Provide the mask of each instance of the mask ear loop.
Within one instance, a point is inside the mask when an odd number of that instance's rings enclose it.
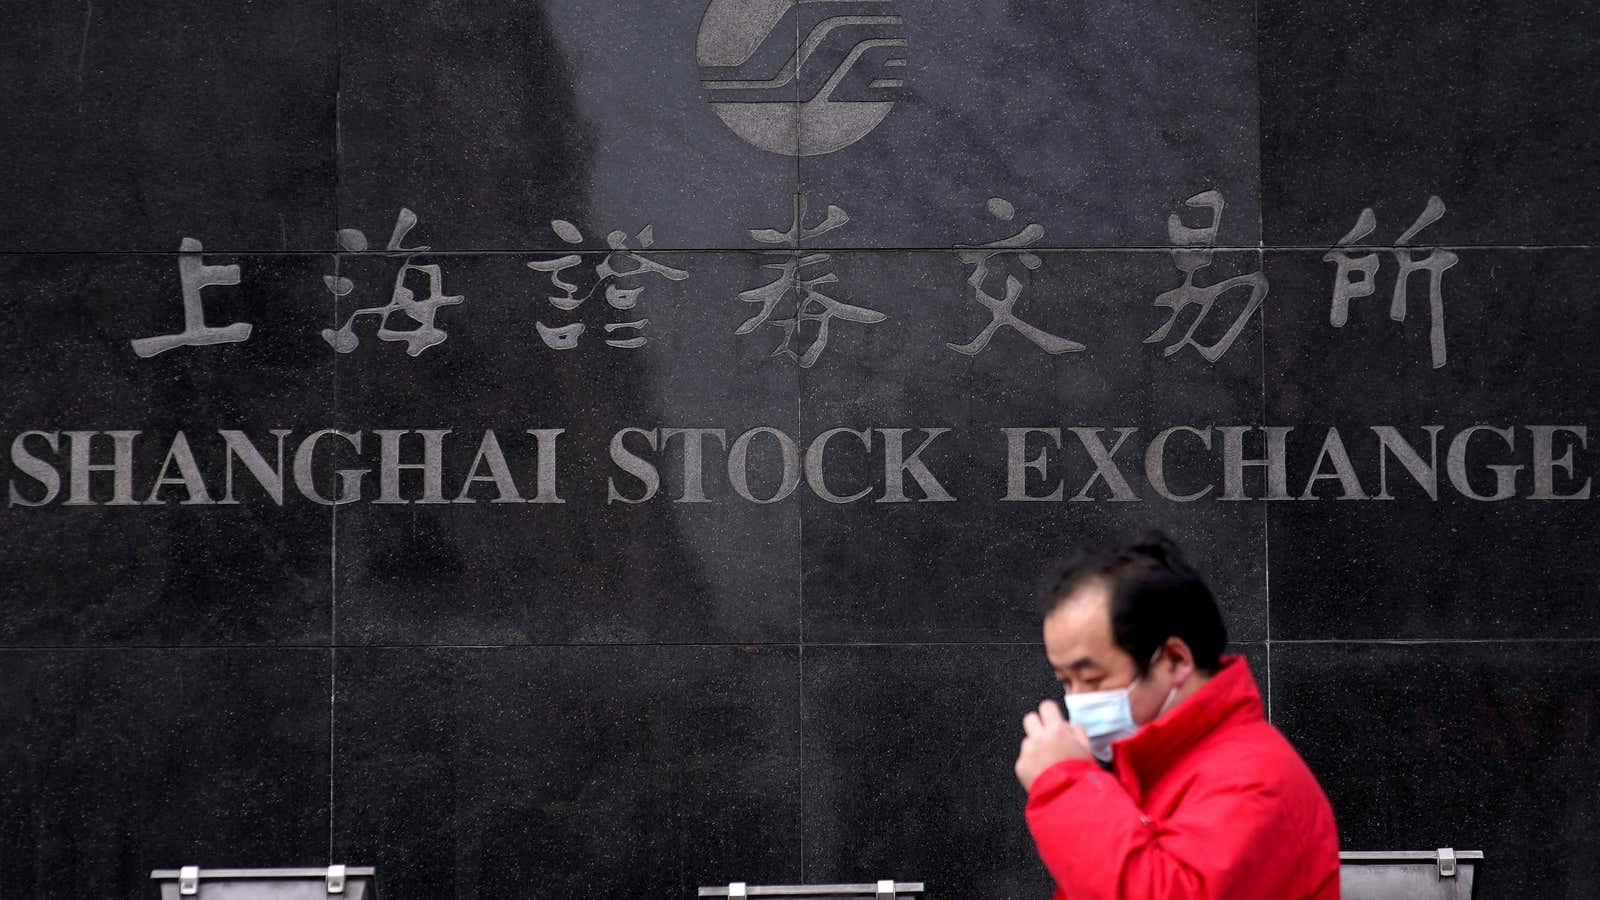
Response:
[[[1170,691],[1158,712],[1156,718],[1158,719],[1163,715],[1176,703],[1177,697],[1177,688],[1173,687]]]

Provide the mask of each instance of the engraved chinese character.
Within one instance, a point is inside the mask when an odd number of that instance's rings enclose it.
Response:
[[[1399,263],[1390,309],[1390,318],[1395,321],[1404,321],[1407,315],[1407,288],[1410,277],[1415,271],[1424,270],[1429,273],[1430,304],[1430,343],[1432,368],[1442,368],[1447,362],[1442,286],[1443,273],[1458,263],[1459,257],[1451,251],[1436,248],[1426,257],[1419,260],[1408,246],[1418,233],[1443,217],[1447,209],[1438,196],[1430,196],[1424,210],[1409,228],[1396,240],[1394,252]],[[1350,300],[1372,295],[1376,291],[1375,279],[1380,267],[1379,256],[1373,252],[1355,258],[1342,249],[1334,249],[1322,258],[1337,265],[1329,320],[1334,327],[1343,327],[1348,321]],[[1370,207],[1359,214],[1357,223],[1338,243],[1338,247],[1349,247],[1373,232],[1377,222]]]
[[[1199,229],[1184,226],[1177,213],[1169,216],[1168,226],[1171,243],[1180,248],[1172,251],[1174,266],[1185,275],[1182,286],[1158,295],[1153,305],[1171,309],[1172,313],[1165,323],[1145,339],[1145,343],[1159,342],[1165,339],[1184,310],[1193,305],[1200,308],[1181,338],[1164,348],[1163,355],[1170,356],[1191,345],[1206,361],[1214,363],[1224,355],[1237,339],[1249,319],[1261,305],[1268,292],[1268,281],[1262,271],[1230,278],[1208,286],[1195,285],[1195,273],[1210,267],[1225,204],[1221,194],[1214,190],[1197,194],[1184,202],[1190,207],[1211,209],[1212,223]],[[1219,297],[1236,289],[1248,289],[1251,296],[1237,317],[1220,339],[1209,345],[1203,345],[1194,339],[1195,332],[1207,319]]]
[[[886,314],[840,301],[816,289],[819,285],[837,283],[837,275],[830,270],[811,277],[801,277],[802,270],[816,268],[832,259],[828,253],[801,254],[800,241],[827,233],[849,222],[849,215],[838,206],[828,205],[823,221],[813,226],[804,226],[809,204],[805,196],[798,196],[794,203],[791,226],[785,231],[770,229],[750,229],[750,235],[761,243],[786,245],[791,249],[762,251],[764,255],[784,258],[782,262],[764,264],[763,268],[775,270],[780,274],[770,283],[739,293],[738,300],[761,305],[760,309],[737,328],[735,334],[748,334],[765,324],[783,331],[782,341],[771,356],[788,356],[804,368],[812,367],[827,346],[831,321],[836,318],[861,324],[874,324],[886,320]],[[798,334],[801,341],[811,341],[801,354],[793,348]],[[783,306],[781,318],[772,318],[792,295],[793,301]],[[801,331],[808,328],[815,329],[809,338]]]
[[[377,337],[384,341],[401,341],[407,344],[407,354],[414,357],[447,339],[448,333],[434,323],[440,307],[462,304],[463,296],[448,296],[443,293],[443,274],[439,264],[419,265],[410,262],[415,254],[427,251],[429,246],[404,248],[401,243],[418,221],[411,209],[401,208],[384,255],[405,257],[393,283],[390,300],[385,306],[354,309],[339,329],[323,329],[321,335],[337,353],[351,353],[361,344],[352,326],[358,317],[371,316],[378,318]],[[345,227],[337,233],[341,246],[352,253],[368,250],[368,240],[360,230]],[[323,276],[328,289],[337,299],[349,295],[356,287],[350,279],[335,275]],[[428,294],[427,299],[417,300],[415,292],[405,284],[409,272],[420,272],[427,278]],[[390,328],[390,318],[397,314],[405,314],[417,327],[402,330]]]
[[[546,297],[550,304],[562,311],[574,311],[603,287],[606,301],[611,308],[634,315],[645,287],[622,287],[627,280],[653,275],[675,281],[688,279],[690,272],[658,263],[638,252],[653,247],[653,226],[647,225],[634,237],[639,243],[638,251],[630,247],[628,234],[615,229],[607,235],[607,244],[611,250],[595,268],[595,283],[584,295],[578,296],[578,285],[561,278],[563,272],[580,264],[583,260],[575,253],[554,259],[529,262],[526,266],[535,271],[550,273],[550,282],[561,294]],[[536,330],[547,347],[558,350],[574,350],[587,327],[582,321],[554,327],[536,320]],[[607,335],[642,331],[649,323],[649,318],[636,318],[629,321],[605,323],[603,329]],[[577,227],[564,220],[553,220],[550,225],[558,237],[569,244],[580,244],[584,238]],[[623,349],[638,349],[649,341],[641,332],[628,337],[615,337],[604,340],[607,346]]]
[[[204,264],[201,257],[202,245],[198,239],[184,237],[181,241],[178,262],[185,321],[184,332],[134,339],[130,342],[136,355],[144,359],[180,346],[199,346],[246,341],[252,333],[252,324],[236,323],[220,327],[207,325],[201,290],[209,286],[236,285],[242,281],[238,264],[218,266]]]
[[[972,357],[982,352],[1002,327],[1009,327],[1048,353],[1055,354],[1085,350],[1084,344],[1048,333],[1019,318],[1015,309],[1023,290],[1023,283],[1010,273],[1005,276],[1003,299],[996,297],[986,289],[991,263],[997,256],[1014,256],[1028,271],[1038,270],[1043,264],[1038,256],[1023,249],[1037,243],[1044,235],[1043,226],[1031,222],[1012,236],[981,245],[958,245],[966,250],[959,255],[963,263],[975,267],[967,281],[974,293],[974,299],[989,311],[991,320],[973,339],[964,344],[946,343],[947,348]],[[1010,222],[1015,216],[1015,206],[1004,198],[995,197],[987,200],[987,209],[997,219]]]

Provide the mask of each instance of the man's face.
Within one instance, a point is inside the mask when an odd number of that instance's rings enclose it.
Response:
[[[1046,655],[1059,681],[1070,694],[1122,688],[1134,685],[1129,694],[1129,701],[1135,722],[1142,724],[1156,717],[1172,686],[1171,666],[1157,663],[1140,679],[1134,659],[1115,644],[1112,634],[1109,611],[1109,590],[1103,581],[1093,579],[1078,588],[1044,619],[1043,632]]]

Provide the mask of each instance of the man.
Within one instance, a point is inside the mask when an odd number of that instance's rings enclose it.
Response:
[[[1069,722],[1052,700],[1027,715],[1015,773],[1028,793],[1026,818],[1042,859],[1058,887],[1055,898],[1238,898],[1339,900],[1338,837],[1330,805],[1311,773],[1284,737],[1266,721],[1258,691],[1243,657],[1221,655],[1228,637],[1210,589],[1159,533],[1130,546],[1083,552],[1046,580],[1041,593],[1045,654],[1065,688]]]

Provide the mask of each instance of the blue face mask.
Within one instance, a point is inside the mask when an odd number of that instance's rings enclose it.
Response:
[[[1108,763],[1112,757],[1112,744],[1133,735],[1141,726],[1133,718],[1129,697],[1131,688],[1139,682],[1137,678],[1126,687],[1083,693],[1065,693],[1065,703],[1070,721],[1084,728],[1090,739],[1091,751],[1097,760]],[[1177,689],[1174,685],[1156,716],[1164,714],[1176,700]],[[1161,654],[1159,648],[1151,661],[1152,667]]]

